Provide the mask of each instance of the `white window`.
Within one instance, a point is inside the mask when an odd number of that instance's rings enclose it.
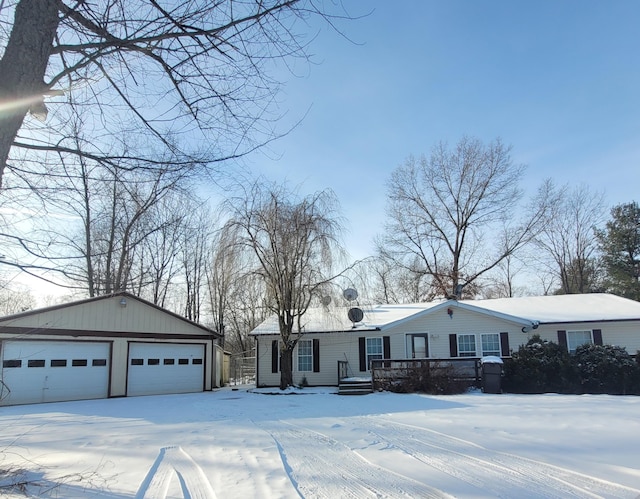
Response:
[[[592,330],[585,330],[583,331],[567,331],[567,341],[568,349],[570,353],[575,353],[578,346],[585,344],[592,344]]]
[[[371,360],[383,359],[383,343],[382,338],[366,338],[366,358],[368,369],[371,365]]]
[[[458,356],[463,357],[476,357],[476,351],[475,334],[460,334],[457,336],[458,344]]]
[[[500,338],[498,333],[492,333],[488,334],[481,334],[482,356],[501,356]]]
[[[300,340],[297,345],[298,353],[298,371],[304,372],[308,372],[312,371],[313,352],[312,349],[312,340]]]

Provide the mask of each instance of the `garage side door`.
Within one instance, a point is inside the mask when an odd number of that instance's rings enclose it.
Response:
[[[129,343],[127,392],[128,396],[199,392],[204,390],[204,345],[183,344],[139,343]]]
[[[4,341],[2,345],[2,375],[4,384],[10,389],[9,395],[0,402],[3,405],[23,404],[103,398],[108,397],[110,361],[110,343],[62,341]]]

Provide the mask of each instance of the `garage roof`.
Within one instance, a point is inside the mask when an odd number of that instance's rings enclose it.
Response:
[[[76,330],[107,331],[125,333],[138,332],[136,333],[183,334],[189,330],[192,334],[212,336],[216,338],[222,337],[217,332],[127,292],[120,292],[33,310],[0,318],[0,332],[12,332],[11,329],[28,328],[42,332],[44,330],[60,330],[69,334]],[[112,302],[114,308],[109,308],[108,302]]]

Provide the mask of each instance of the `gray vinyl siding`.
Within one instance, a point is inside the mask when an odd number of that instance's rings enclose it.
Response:
[[[568,331],[600,329],[602,333],[603,344],[625,347],[629,354],[634,355],[640,350],[640,320],[636,321],[599,322],[587,323],[573,323],[551,324],[543,324],[536,330],[531,331],[528,335],[522,335],[530,337],[534,334],[538,334],[542,339],[558,343],[558,338],[557,330],[561,330]]]
[[[476,334],[476,341],[477,355],[480,356],[480,333],[496,333],[507,332],[509,336],[509,344],[511,349],[517,348],[518,344],[527,338],[522,332],[522,324],[507,321],[486,315],[455,308],[450,318],[446,309],[441,310],[407,321],[385,330],[383,334],[391,336],[391,352],[392,358],[400,359],[407,358],[406,349],[406,334],[428,334],[429,358],[450,358],[449,334]]]
[[[313,386],[333,386],[338,384],[338,361],[348,361],[348,376],[359,376],[366,375],[367,371],[359,372],[359,352],[358,337],[383,337],[384,335],[378,331],[368,332],[354,330],[340,333],[306,333],[303,338],[310,340],[319,339],[320,372],[300,372],[297,368],[297,350],[294,351],[293,362],[293,379],[296,384],[301,383],[303,377],[306,377],[308,383]],[[259,335],[258,340],[258,384],[262,386],[278,386],[280,381],[280,372],[272,373],[271,358],[271,342],[279,337],[272,335]]]
[[[379,331],[352,330],[338,333],[306,333],[304,339],[320,339],[320,373],[311,372],[301,373],[297,371],[297,357],[294,351],[294,369],[293,378],[295,383],[300,383],[304,375],[310,385],[321,386],[330,386],[337,385],[337,360],[347,360],[349,364],[348,376],[366,376],[368,372],[359,370],[359,337],[390,337],[390,357],[394,359],[407,359],[406,338],[408,334],[428,334],[429,359],[450,359],[449,334],[476,334],[476,356],[481,357],[481,333],[508,333],[509,351],[515,351],[535,334],[549,341],[558,342],[557,330],[572,330],[601,329],[604,344],[624,346],[630,354],[635,354],[640,348],[640,320],[590,323],[550,324],[543,324],[527,333],[522,332],[523,323],[511,321],[485,314],[454,307],[451,318],[445,308],[431,313],[419,315]],[[264,386],[278,386],[280,379],[280,373],[271,373],[271,341],[278,337],[275,335],[259,335],[259,367],[258,382]]]

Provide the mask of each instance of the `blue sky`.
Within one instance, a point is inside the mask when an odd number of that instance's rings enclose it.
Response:
[[[289,111],[282,128],[309,112],[300,126],[269,149],[246,158],[249,168],[271,179],[301,186],[302,193],[331,187],[338,195],[346,221],[346,246],[355,258],[372,253],[371,239],[384,224],[385,184],[392,170],[411,155],[427,154],[440,139],[454,144],[465,134],[488,141],[496,137],[513,146],[513,160],[529,166],[522,185],[530,195],[547,176],[562,184],[586,183],[594,189],[604,189],[609,205],[640,199],[640,2],[635,0],[495,1],[464,0],[344,1],[353,15],[372,11],[367,18],[341,24],[353,43],[324,27],[310,47],[316,64],[300,70],[302,76],[285,75],[287,82],[281,97],[283,110]]]

